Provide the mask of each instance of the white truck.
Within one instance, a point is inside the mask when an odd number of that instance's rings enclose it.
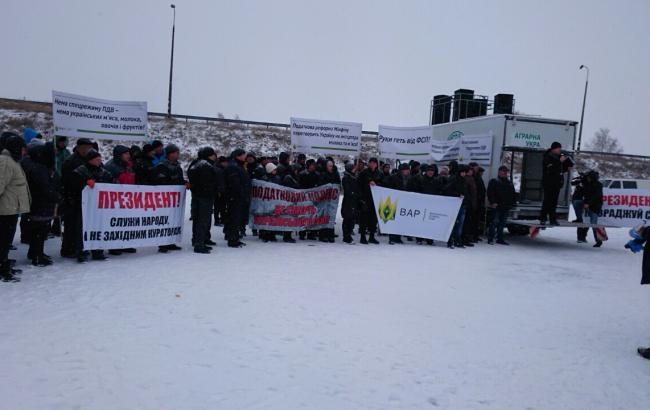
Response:
[[[486,183],[497,176],[498,168],[502,165],[508,166],[517,191],[517,204],[511,212],[508,228],[512,233],[527,234],[531,225],[535,224],[534,220],[539,220],[543,197],[542,178],[542,162],[544,153],[554,141],[560,142],[564,151],[571,156],[574,150],[577,122],[569,120],[562,120],[520,115],[499,114],[456,121],[433,126],[433,140],[446,141],[464,137],[492,135],[492,147],[490,159],[485,158],[481,165],[485,168],[484,179]],[[570,172],[565,175],[565,182],[558,201],[557,213],[559,220],[567,220],[571,203]],[[463,158],[463,162],[469,163],[472,158]],[[442,161],[438,165],[445,165]]]

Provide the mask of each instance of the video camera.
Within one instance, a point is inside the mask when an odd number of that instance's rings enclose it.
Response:
[[[560,154],[566,158],[564,162],[562,163],[562,167],[565,172],[570,168],[575,167],[576,163],[572,155],[568,152],[563,150]]]

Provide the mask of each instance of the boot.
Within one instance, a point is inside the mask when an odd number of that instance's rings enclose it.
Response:
[[[353,243],[353,238],[349,235],[344,235],[343,240],[343,242],[349,244]]]
[[[359,242],[362,244],[368,244],[368,241],[365,234],[361,234]]]
[[[650,360],[650,348],[645,348],[639,347],[637,350],[639,354],[640,355],[644,358]]]
[[[376,239],[373,233],[369,234],[368,242],[372,244],[379,244],[379,243]]]
[[[44,258],[43,256],[38,256],[32,259],[32,265],[34,266],[43,267],[48,266],[53,264],[53,263],[51,259]]]
[[[206,246],[198,246],[193,248],[194,253],[205,254],[210,254],[210,249]]]

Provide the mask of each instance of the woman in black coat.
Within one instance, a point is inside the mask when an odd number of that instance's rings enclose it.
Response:
[[[51,221],[54,217],[56,206],[60,200],[59,183],[55,170],[55,155],[53,143],[49,142],[44,144],[31,146],[28,150],[28,155],[20,161],[26,176],[32,198],[29,222],[29,250],[27,255],[34,266],[45,266],[53,264],[51,258],[44,253],[44,243],[48,236]]]
[[[341,209],[341,215],[343,219],[342,227],[343,233],[343,242],[348,243],[353,243],[352,235],[354,227],[358,220],[360,208],[360,195],[359,184],[355,170],[355,166],[351,161],[345,165],[345,171],[342,180],[343,197]]]

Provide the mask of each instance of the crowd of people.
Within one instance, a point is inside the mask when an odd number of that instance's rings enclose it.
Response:
[[[209,253],[217,243],[211,237],[212,226],[221,226],[228,247],[242,248],[248,220],[252,180],[260,180],[297,189],[308,189],[327,184],[340,184],[343,197],[341,209],[343,243],[353,243],[357,234],[359,244],[379,244],[377,215],[370,188],[374,185],[405,191],[462,198],[462,204],[447,244],[449,248],[471,247],[485,238],[488,244],[508,245],[504,238],[504,229],[509,211],[516,203],[515,189],[506,166],[499,167],[498,176],[485,185],[483,177],[484,169],[476,163],[463,164],[453,161],[442,167],[413,161],[399,164],[396,168],[375,158],[345,161],[342,176],[332,157],[314,159],[282,152],[277,156],[258,156],[237,148],[228,156],[219,156],[212,147],[203,147],[185,170],[180,166],[180,147],[156,140],[141,146],[115,145],[112,157],[104,162],[97,143],[85,138],[77,139],[71,150],[65,137],[58,137],[51,143],[37,135],[27,141],[25,137],[6,131],[0,139],[0,257],[0,276],[11,280],[19,272],[9,254],[20,218],[20,241],[29,245],[28,258],[34,266],[49,266],[53,259],[44,252],[44,243],[49,236],[61,236],[60,257],[75,259],[79,262],[107,259],[103,250],[84,251],[81,206],[83,188],[98,183],[152,185],[182,185],[191,190],[192,247],[195,253]],[[333,228],[299,231],[296,239],[291,232],[251,231],[264,242],[282,241],[292,243],[299,239],[332,243],[337,237]],[[592,182],[584,182],[582,201],[590,219],[598,210]],[[435,245],[431,239],[388,235],[388,243],[394,245],[412,241],[422,244]],[[544,172],[547,181],[556,167],[561,173],[563,160],[558,156]],[[137,252],[134,248],[108,250],[110,256]],[[179,245],[159,246],[159,252],[166,253],[181,250]],[[583,181],[598,179],[589,173]],[[554,207],[549,214],[554,224]]]

